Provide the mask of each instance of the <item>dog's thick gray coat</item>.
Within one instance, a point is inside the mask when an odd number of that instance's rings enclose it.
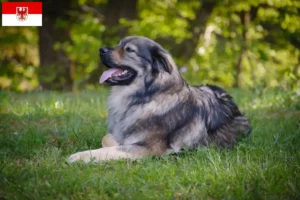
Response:
[[[96,150],[81,152],[72,155],[69,159],[71,162],[81,160],[88,162],[92,157],[97,161],[126,158],[139,158],[147,156],[158,156],[173,152],[177,152],[184,148],[193,149],[213,143],[221,147],[230,147],[234,146],[239,137],[250,134],[250,124],[247,118],[241,113],[229,94],[219,87],[210,85],[194,86],[187,84],[180,74],[175,63],[169,53],[158,44],[147,38],[137,36],[124,38],[116,48],[109,48],[109,52],[101,56],[102,62],[109,67],[128,67],[134,75],[131,78],[124,81],[112,81],[112,85],[111,93],[108,100],[108,130],[109,134],[104,137],[102,142],[104,147]]]

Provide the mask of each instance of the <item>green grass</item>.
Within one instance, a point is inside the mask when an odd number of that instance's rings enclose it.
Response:
[[[222,150],[214,148],[200,148],[195,151],[189,151],[176,155],[165,156],[160,158],[148,158],[136,161],[127,160],[96,164],[90,164],[76,163],[71,165],[66,162],[66,158],[71,154],[78,151],[96,148],[100,147],[102,137],[106,132],[106,100],[108,91],[104,90],[99,92],[67,93],[43,92],[20,94],[5,92],[0,92],[0,198],[7,199],[300,199],[300,95],[294,92],[229,90],[242,110],[250,118],[253,128],[252,136],[242,141],[233,149]]]

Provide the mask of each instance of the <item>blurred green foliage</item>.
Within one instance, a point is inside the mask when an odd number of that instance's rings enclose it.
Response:
[[[0,30],[0,42],[1,46],[0,51],[0,88],[9,88],[14,90],[18,90],[22,91],[27,90],[31,90],[37,87],[38,85],[36,70],[39,64],[39,60],[36,33],[37,35],[37,28],[17,27],[12,27],[6,28],[2,27]]]
[[[57,20],[56,24],[70,28],[70,40],[62,42],[56,42],[53,48],[63,50],[75,64],[74,71],[72,71],[73,89],[92,88],[99,85],[95,77],[99,77],[104,67],[99,64],[98,51],[99,47],[115,44],[125,35],[143,35],[159,42],[172,53],[185,78],[191,84],[210,83],[217,84],[227,87],[261,87],[265,88],[276,87],[284,89],[296,89],[300,87],[300,0],[254,0],[250,1],[236,0],[215,1],[212,12],[201,11],[204,17],[209,17],[206,23],[202,24],[197,19],[197,13],[208,3],[214,2],[205,0],[201,1],[193,0],[188,1],[170,0],[137,0],[137,17],[133,19],[119,18],[118,23],[112,26],[106,23],[107,13],[112,12],[108,5],[111,0],[74,0],[72,9],[67,11],[74,20],[69,21],[62,18]],[[0,59],[0,84],[1,88],[24,91],[38,88],[38,80],[37,71],[39,67],[38,44],[37,28],[13,27],[1,27],[0,32],[0,42],[1,46]],[[189,40],[195,43],[195,47],[181,45]],[[192,50],[191,56],[180,53],[188,50]],[[119,33],[125,29],[125,34]]]

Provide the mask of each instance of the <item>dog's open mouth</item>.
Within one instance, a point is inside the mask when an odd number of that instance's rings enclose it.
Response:
[[[106,82],[110,84],[117,85],[126,85],[130,83],[134,78],[136,76],[136,72],[130,68],[129,67],[125,67],[119,68],[113,67],[103,73],[100,78],[100,84]]]

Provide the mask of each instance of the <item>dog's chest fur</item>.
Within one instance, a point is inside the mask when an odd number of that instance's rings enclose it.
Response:
[[[123,144],[125,139],[123,134],[126,128],[131,125],[138,119],[139,115],[138,111],[136,109],[132,109],[128,110],[128,105],[130,104],[130,100],[128,98],[131,93],[131,92],[128,88],[124,87],[120,88],[113,88],[108,101],[108,129],[109,133],[113,135],[117,141],[119,143]]]
[[[184,98],[183,93],[176,94],[160,95],[152,99],[148,102],[135,105],[132,105],[133,99],[133,95],[136,91],[133,87],[129,88],[123,87],[117,87],[113,89],[109,98],[108,107],[109,111],[108,118],[108,129],[111,134],[113,134],[117,141],[122,144],[131,144],[140,142],[144,140],[150,134],[152,134],[148,132],[154,127],[149,126],[147,129],[138,130],[140,132],[137,134],[133,134],[131,138],[131,134],[138,131],[135,129],[132,133],[127,133],[130,127],[138,126],[139,122],[149,119],[154,116],[161,115],[168,112],[169,109],[173,107]]]

